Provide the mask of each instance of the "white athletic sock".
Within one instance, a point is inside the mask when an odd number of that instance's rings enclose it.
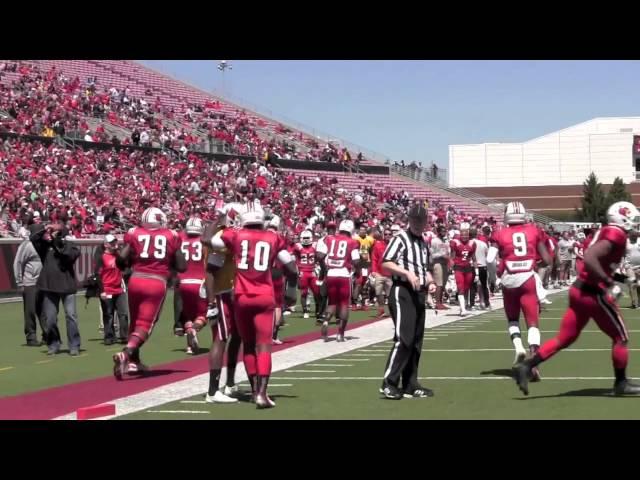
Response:
[[[462,295],[458,295],[459,307],[460,305],[461,311],[466,311],[465,297]]]
[[[528,330],[528,344],[530,347],[533,346],[539,346],[540,344],[541,339],[540,330],[536,327],[530,327]]]
[[[516,322],[509,322],[508,332],[512,339],[513,344],[515,348],[516,352],[521,352],[525,351],[520,334],[520,328]]]

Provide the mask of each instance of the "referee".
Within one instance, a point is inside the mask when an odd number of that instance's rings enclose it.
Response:
[[[389,298],[389,307],[395,327],[394,345],[386,364],[383,381],[380,391],[387,399],[416,398],[433,396],[433,391],[420,385],[418,381],[418,368],[423,342],[425,323],[425,298],[428,290],[435,290],[431,275],[428,271],[429,261],[429,251],[422,235],[427,223],[427,210],[422,204],[415,204],[409,212],[409,228],[392,239],[383,255],[382,266],[392,273],[393,282]],[[402,388],[399,387],[402,379]]]

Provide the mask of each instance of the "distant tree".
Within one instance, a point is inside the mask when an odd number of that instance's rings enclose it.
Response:
[[[603,190],[602,185],[598,180],[596,175],[592,172],[587,178],[583,184],[583,197],[581,203],[580,217],[582,221],[597,222],[601,222],[606,212],[607,204],[607,198]]]
[[[620,201],[624,201],[631,202],[632,198],[630,193],[626,191],[626,187],[624,182],[621,177],[616,177],[607,195],[605,204],[607,208],[613,204]]]

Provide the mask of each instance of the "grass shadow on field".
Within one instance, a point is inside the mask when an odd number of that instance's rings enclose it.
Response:
[[[237,398],[239,402],[246,403],[252,403],[252,396],[250,392],[243,392],[242,394],[238,394],[233,398]],[[298,398],[298,395],[276,394],[268,393],[269,398],[275,401],[281,398]]]
[[[633,398],[632,396],[624,397],[615,397],[612,392],[612,388],[586,388],[584,389],[574,390],[561,393],[553,395],[533,396],[525,397],[517,397],[518,400],[529,400],[550,398],[573,397],[602,397],[629,398]]]
[[[482,371],[481,370],[480,375],[489,375],[505,377],[513,377],[513,373],[511,369],[494,369],[492,370]]]
[[[130,373],[126,375],[129,377],[136,378],[143,378],[163,376],[172,374],[189,372],[189,370],[177,369],[153,369],[146,372],[140,372]]]

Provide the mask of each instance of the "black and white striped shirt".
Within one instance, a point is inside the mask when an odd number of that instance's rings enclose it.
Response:
[[[405,269],[414,273],[419,280],[421,286],[427,287],[427,279],[428,269],[430,262],[430,254],[428,246],[422,237],[413,235],[410,231],[407,230],[400,233],[391,240],[383,255],[382,262],[393,262]],[[395,281],[404,281],[404,278],[395,275],[391,278]]]

